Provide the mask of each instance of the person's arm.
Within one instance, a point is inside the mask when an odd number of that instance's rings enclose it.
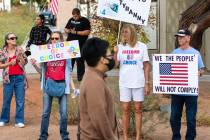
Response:
[[[145,79],[145,90],[144,88],[145,95],[149,95],[150,91],[150,82],[149,84],[150,77],[149,72],[150,74],[150,66],[149,61],[144,61],[146,62],[143,62],[144,73]]]
[[[34,39],[33,33],[34,35],[33,31],[34,33],[34,28],[32,28],[30,33],[29,40],[26,47],[26,50],[29,50],[30,46],[32,43]]]
[[[68,33],[66,34],[70,33],[71,29],[70,31],[71,27],[70,28],[71,24],[71,20],[70,18],[66,25],[64,29],[65,33]]]
[[[98,133],[103,137],[100,139],[109,140],[116,140],[116,137],[113,131],[113,129],[110,123],[107,112],[107,104],[109,104],[110,103],[106,101],[105,88],[102,83],[100,83],[100,81],[96,83],[88,83],[85,93],[86,94],[87,108],[88,114],[90,118],[90,120],[96,131],[99,131],[96,133]]]
[[[88,36],[90,33],[91,28],[90,23],[90,21],[88,19],[84,18],[85,20],[84,21],[84,25],[83,23],[84,29],[81,31],[76,31],[75,34],[82,36]]]
[[[83,31],[76,31],[75,34],[82,36],[88,36],[90,34],[90,30],[85,30]]]
[[[0,62],[0,69],[4,69],[8,67],[9,66],[15,65],[16,63],[16,59],[14,59],[9,62],[4,63]]]
[[[35,59],[31,59],[30,61],[33,66],[38,73],[41,74],[41,67],[36,64],[36,60]]]
[[[145,45],[146,46],[142,47],[143,51],[143,67],[145,80],[145,84],[144,91],[145,95],[149,95],[150,91],[150,84],[149,86],[150,74],[149,76],[150,72],[150,67],[149,58],[147,46]]]

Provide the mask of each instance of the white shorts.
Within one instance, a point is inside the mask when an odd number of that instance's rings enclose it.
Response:
[[[137,102],[141,102],[144,101],[144,87],[138,88],[133,88],[121,87],[121,85],[119,89],[120,91],[120,101],[125,102],[130,102],[132,100]]]

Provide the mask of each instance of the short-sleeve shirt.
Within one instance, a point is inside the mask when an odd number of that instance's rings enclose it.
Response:
[[[90,23],[88,19],[84,17],[82,17],[78,20],[76,22],[73,18],[69,19],[69,20],[65,28],[70,29],[74,29],[75,31],[79,31],[90,30],[91,26],[90,28]],[[82,47],[82,46],[85,42],[87,40],[88,36],[83,36],[75,34],[68,33],[67,41],[76,40],[80,41],[79,42],[80,47]]]
[[[143,66],[143,62],[148,61],[149,61],[149,59],[147,47],[144,43],[139,42],[138,41],[134,47],[130,47],[127,43],[126,45],[120,44],[118,46],[118,51],[117,58],[120,63],[120,71],[119,82],[119,86],[130,88],[137,88],[144,87],[145,83],[145,80]]]
[[[180,48],[175,49],[172,53],[173,54],[198,54],[198,69],[204,68],[204,66],[201,55],[200,56],[200,52],[195,49],[191,47],[189,49],[185,50],[184,50]]]

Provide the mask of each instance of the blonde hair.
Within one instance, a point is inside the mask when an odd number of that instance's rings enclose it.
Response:
[[[130,33],[129,43],[128,41],[127,43],[132,47],[134,47],[136,45],[137,41],[137,33],[135,28],[134,25],[129,24],[125,24],[125,26],[124,24],[121,31],[121,35],[122,33],[125,29],[129,29]],[[123,43],[125,41],[123,37],[122,38]]]

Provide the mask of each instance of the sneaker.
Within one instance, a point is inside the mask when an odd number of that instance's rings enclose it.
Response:
[[[24,128],[26,126],[22,123],[19,123],[15,124],[15,127]]]
[[[5,122],[0,122],[0,127],[1,127],[5,126]]]

